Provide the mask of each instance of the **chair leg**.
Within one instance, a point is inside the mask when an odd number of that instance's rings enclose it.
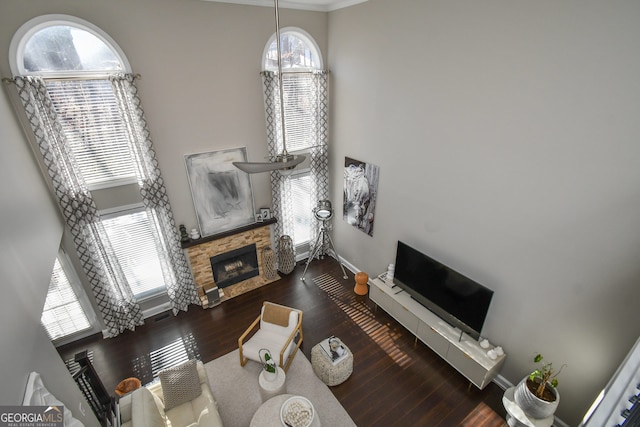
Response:
[[[243,355],[242,347],[240,344],[239,349],[239,354],[240,362],[240,366],[245,366],[247,362],[247,357],[246,359]]]

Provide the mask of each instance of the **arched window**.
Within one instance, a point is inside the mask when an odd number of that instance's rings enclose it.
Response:
[[[39,75],[48,77],[83,76],[99,75],[109,72],[130,72],[130,66],[123,52],[111,37],[93,24],[79,18],[67,15],[45,15],[33,19],[25,23],[15,34],[10,45],[10,65],[14,75]]]
[[[112,87],[106,76],[115,73],[130,72],[129,64],[123,52],[109,36],[93,24],[72,16],[62,15],[45,15],[31,20],[24,24],[15,35],[10,46],[10,61],[14,75],[38,75],[45,79],[47,88],[66,136],[86,183],[90,189],[110,187],[136,182],[135,167],[128,145],[125,126],[121,118]]]
[[[286,183],[281,180],[280,185],[288,190],[273,190],[274,209],[280,219],[275,229],[275,234],[290,234],[300,253],[304,252],[304,247],[314,239],[312,209],[319,194],[326,194],[318,188],[327,187],[327,179],[319,176],[317,166],[327,162],[318,158],[327,152],[319,149],[326,141],[326,129],[322,128],[321,122],[326,123],[326,109],[322,106],[326,96],[326,87],[316,74],[323,71],[323,62],[319,47],[311,35],[297,27],[286,27],[281,30],[281,42],[283,90],[287,150],[304,153],[311,159],[310,165],[299,167],[288,179]],[[278,72],[276,36],[275,32],[268,41],[263,52],[262,67],[264,72]],[[278,91],[268,91],[274,99],[265,99],[268,115],[271,110],[268,105],[279,106]],[[282,197],[290,198],[292,203],[285,202]],[[278,107],[272,114],[279,115]],[[317,170],[312,170],[314,164]]]
[[[283,71],[319,70],[323,69],[322,58],[317,44],[313,38],[305,31],[299,28],[291,27],[286,27],[281,30],[282,65]],[[275,39],[276,35],[274,33],[267,43],[263,55],[263,70],[274,71],[278,69],[277,60],[277,48]]]

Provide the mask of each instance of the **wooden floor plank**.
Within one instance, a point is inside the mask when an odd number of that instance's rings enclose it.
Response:
[[[136,375],[145,383],[152,380],[152,365],[186,353],[195,354],[205,363],[237,348],[237,339],[256,317],[264,299],[303,310],[304,341],[301,349],[309,360],[312,346],[330,335],[336,335],[346,343],[354,355],[354,372],[347,381],[330,389],[359,426],[445,426],[506,427],[504,408],[501,403],[502,390],[492,383],[483,390],[468,387],[468,382],[451,367],[393,319],[365,296],[353,294],[354,281],[352,273],[345,281],[336,260],[327,258],[311,262],[303,283],[300,279],[305,264],[299,264],[292,273],[273,283],[226,301],[211,309],[192,308],[175,316],[157,315],[133,331],[128,331],[115,338],[103,339],[97,335],[57,348],[64,361],[70,359],[79,351],[88,350],[92,353],[94,366],[108,390],[114,390],[120,380]]]

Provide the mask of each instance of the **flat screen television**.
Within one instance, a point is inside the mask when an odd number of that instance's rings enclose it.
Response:
[[[394,284],[406,291],[410,296],[450,324],[478,340],[493,296],[493,291],[435,260],[402,242],[398,241],[395,266]]]

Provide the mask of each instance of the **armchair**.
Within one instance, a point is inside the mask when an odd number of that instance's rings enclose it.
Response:
[[[261,313],[241,336],[238,340],[240,363],[243,367],[249,359],[261,363],[259,353],[260,349],[268,349],[272,355],[279,355],[279,365],[286,373],[303,340],[302,323],[303,311],[265,301],[262,306]]]

